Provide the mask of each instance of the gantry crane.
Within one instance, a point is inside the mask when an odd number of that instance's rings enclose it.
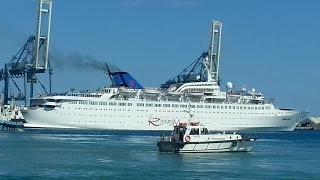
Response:
[[[214,20],[211,23],[210,33],[210,37],[208,50],[202,53],[199,58],[194,61],[175,77],[169,80],[165,83],[161,85],[161,88],[168,89],[172,84],[191,82],[197,81],[201,82],[210,81],[216,81],[220,85],[219,71],[220,57],[221,42],[222,24],[221,22]]]
[[[51,22],[52,4],[52,0],[39,0],[38,9],[37,19],[36,34],[29,37],[27,41],[19,51],[13,57],[9,63],[6,63],[4,68],[0,70],[0,81],[4,81],[3,97],[3,104],[8,104],[8,101],[12,98],[17,101],[24,101],[25,105],[27,105],[27,100],[33,97],[34,86],[37,82],[40,84],[46,93],[48,93],[46,89],[42,83],[38,80],[37,74],[45,74],[49,68],[49,90],[51,94],[51,80],[52,70],[50,66],[49,59],[49,52],[50,34]],[[10,87],[10,82],[13,82],[14,86],[18,89],[18,94],[15,95]],[[23,77],[24,81],[23,92],[17,83],[18,79],[22,79]],[[28,82],[30,85],[29,91],[30,93],[28,97],[27,95],[28,90],[27,86]]]

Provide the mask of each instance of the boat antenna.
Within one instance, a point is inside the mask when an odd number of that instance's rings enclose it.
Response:
[[[105,61],[105,65],[106,67],[108,72],[106,73],[108,74],[112,84],[112,86],[114,86],[114,82],[113,78],[111,74],[111,72],[106,62]]]
[[[188,108],[185,110],[188,114],[189,115],[188,120],[188,125],[192,124],[191,123],[191,120],[193,116],[194,115],[190,112],[192,112],[191,109],[190,101],[189,100]]]

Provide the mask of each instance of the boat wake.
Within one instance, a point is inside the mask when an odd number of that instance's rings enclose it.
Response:
[[[292,140],[278,139],[257,139],[257,141],[264,142],[295,142]]]

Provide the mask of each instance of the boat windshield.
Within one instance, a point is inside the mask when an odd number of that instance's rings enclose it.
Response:
[[[199,128],[193,128],[191,129],[189,134],[192,135],[199,135]]]
[[[205,135],[209,134],[209,132],[207,128],[203,128],[202,130],[201,128],[201,134]]]
[[[190,133],[188,134],[193,135],[205,135],[209,134],[209,132],[207,128],[204,128],[201,127],[197,128],[191,128]]]

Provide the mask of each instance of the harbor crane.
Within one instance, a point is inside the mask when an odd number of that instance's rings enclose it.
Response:
[[[29,37],[27,41],[23,46],[13,57],[9,63],[6,63],[4,68],[0,70],[0,81],[4,81],[3,98],[3,104],[8,104],[9,100],[13,99],[16,101],[24,101],[25,105],[27,105],[28,99],[32,98],[34,94],[34,86],[38,82],[45,92],[48,93],[44,85],[42,84],[36,74],[43,74],[49,71],[49,91],[51,94],[51,81],[52,69],[49,62],[49,55],[50,33],[51,24],[52,4],[52,0],[39,0],[37,18],[36,34]],[[11,81],[18,91],[18,94],[14,94],[10,86]],[[19,79],[23,79],[23,89],[18,84]],[[30,86],[29,89],[27,85],[29,82]],[[28,95],[28,88],[30,93],[28,97]]]
[[[219,71],[220,55],[221,43],[222,27],[222,23],[218,21],[214,20],[211,23],[210,33],[210,37],[208,50],[204,52],[194,61],[182,71],[174,78],[169,80],[165,83],[161,85],[161,88],[168,89],[172,84],[183,83],[198,81],[198,82],[215,81],[220,85]],[[205,65],[210,71],[206,74],[203,70]]]

